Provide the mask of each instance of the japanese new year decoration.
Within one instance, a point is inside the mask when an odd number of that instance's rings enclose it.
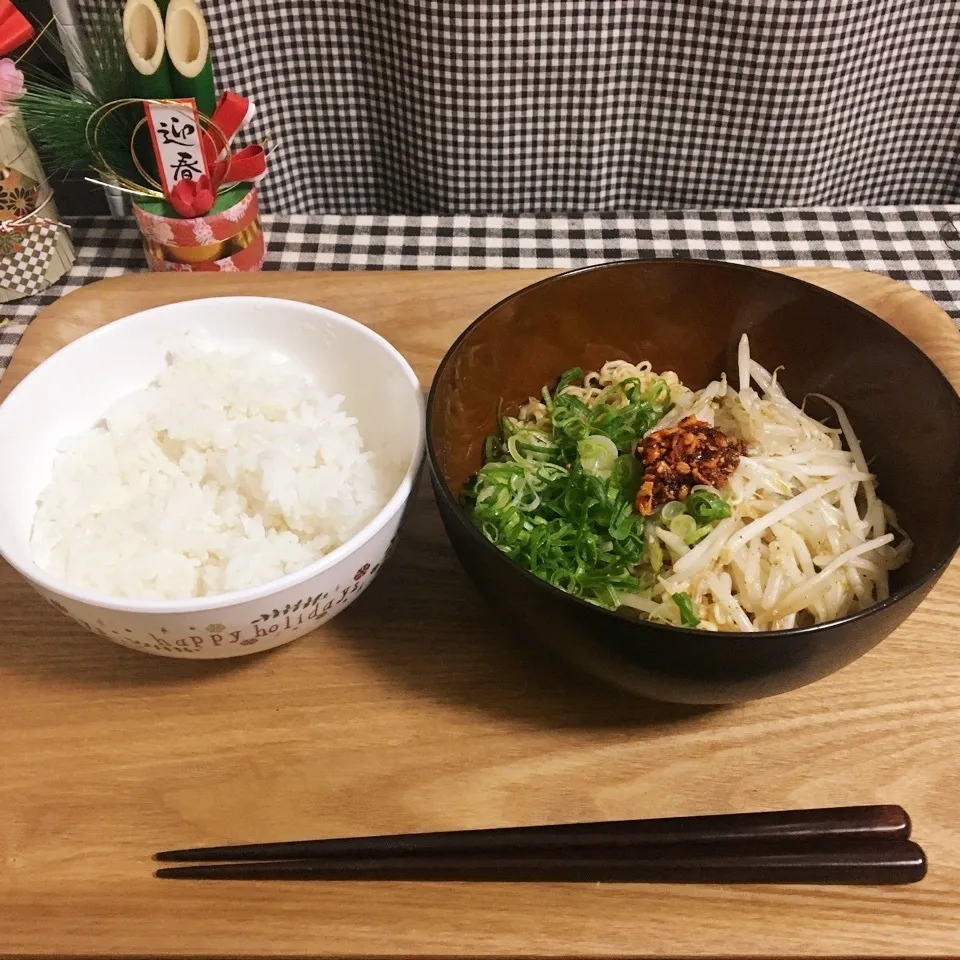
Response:
[[[68,230],[59,220],[51,187],[21,121],[18,105],[26,92],[25,78],[20,66],[25,55],[31,49],[35,31],[32,24],[7,0],[0,0],[0,304],[38,293],[60,278],[74,262],[74,253]],[[0,330],[8,322],[0,317]]]
[[[228,91],[221,98],[213,115],[204,128],[193,99],[154,101],[145,101],[145,121],[149,128],[163,195],[178,214],[187,218],[201,216],[209,212],[221,187],[242,182],[257,182],[266,173],[266,154],[263,146],[255,143],[233,152],[233,139],[253,115],[254,107],[247,99]],[[136,158],[141,174],[152,184],[156,183]]]
[[[133,196],[133,211],[142,230],[149,267],[160,270],[252,270],[262,265],[264,246],[259,217],[256,185],[266,173],[268,137],[241,145],[235,142],[256,116],[254,105],[241,94],[228,90],[216,99],[206,22],[195,0],[124,0],[121,17],[117,6],[86,18],[87,33],[80,33],[79,47],[67,61],[88,65],[76,86],[40,72],[22,106],[25,120],[36,141],[64,173],[87,167],[87,179],[111,191]]]

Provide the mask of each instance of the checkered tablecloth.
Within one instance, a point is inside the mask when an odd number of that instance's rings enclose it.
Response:
[[[960,205],[898,208],[680,212],[640,218],[610,215],[571,218],[437,216],[268,216],[263,219],[268,238],[266,270],[387,269],[566,268],[605,260],[655,256],[724,259],[760,265],[833,265],[878,272],[906,282],[936,300],[960,324]],[[146,269],[134,222],[97,217],[72,222],[77,261],[70,274],[42,294],[0,307],[0,373],[5,368],[29,322],[41,309],[63,295],[97,279]]]
[[[254,100],[258,110],[241,143],[268,137],[279,145],[261,190],[262,210],[272,213],[472,213],[537,211],[555,216],[599,211],[960,202],[957,155],[960,126],[957,65],[960,60],[960,0],[685,0],[681,2],[629,2],[625,0],[342,0],[338,2],[203,0],[218,90],[234,90]],[[73,0],[83,23],[121,5],[118,0]]]

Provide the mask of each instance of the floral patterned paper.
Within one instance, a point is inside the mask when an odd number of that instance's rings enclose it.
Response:
[[[0,222],[21,219],[36,209],[39,184],[21,172],[11,167],[0,164]]]

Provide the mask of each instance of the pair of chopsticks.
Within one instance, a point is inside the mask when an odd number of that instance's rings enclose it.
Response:
[[[910,838],[910,820],[904,809],[894,804],[790,811],[619,821],[256,844],[174,850],[157,853],[156,860],[193,864],[157,869],[157,877],[182,879],[392,881],[714,883],[899,884],[919,881],[926,874],[926,854]]]

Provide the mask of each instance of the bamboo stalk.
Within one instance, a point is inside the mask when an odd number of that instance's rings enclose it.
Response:
[[[174,94],[178,97],[193,97],[201,113],[211,117],[216,107],[216,103],[211,60],[209,54],[209,38],[206,22],[194,0],[170,0],[165,19],[165,31],[166,47],[171,67],[171,80]]]
[[[123,12],[123,29],[126,51],[135,72],[138,96],[150,99],[161,99],[170,98],[173,92],[165,41],[164,24],[161,12],[155,0],[127,0]]]

